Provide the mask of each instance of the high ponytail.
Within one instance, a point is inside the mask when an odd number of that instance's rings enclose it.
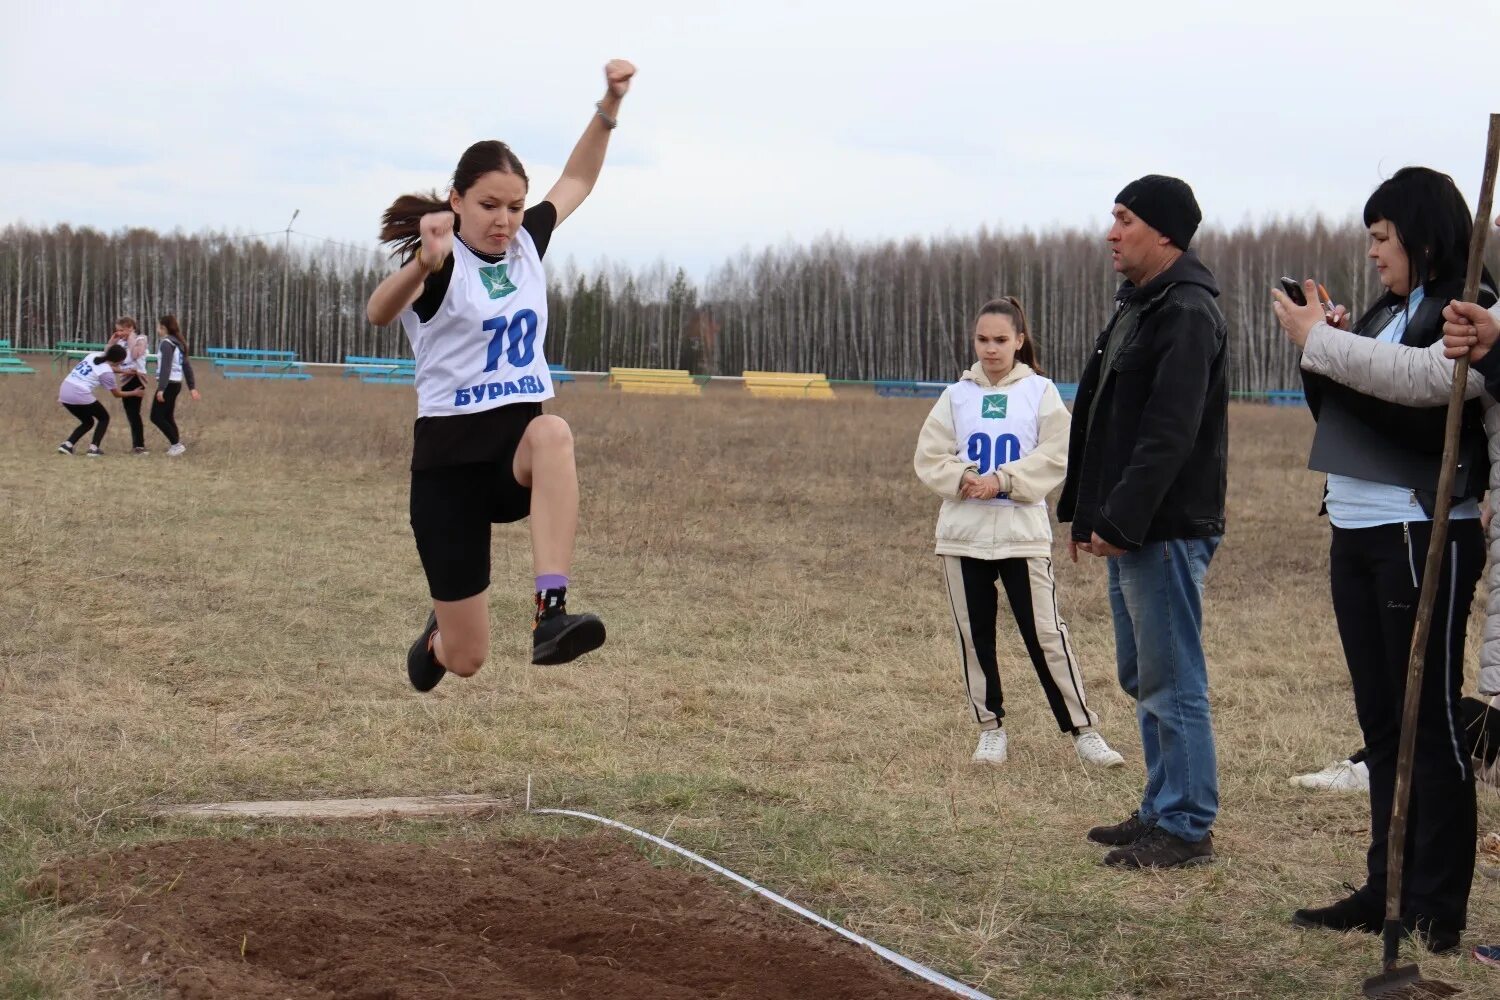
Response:
[[[451,203],[435,191],[400,196],[383,214],[379,242],[395,244],[391,256],[409,257],[421,243],[420,220],[426,214],[452,210]],[[498,172],[514,174],[530,185],[521,161],[506,144],[497,140],[485,140],[472,145],[464,152],[454,171],[452,189],[462,197],[480,177],[487,173]],[[459,231],[458,221],[455,217],[455,232]]]
[[[1022,339],[1016,354],[1016,359],[1024,363],[1039,375],[1046,375],[1040,363],[1035,345],[1035,339],[1029,326],[1023,307],[1017,297],[1009,295],[986,303],[979,310],[978,316],[991,315],[1001,315],[1009,319]]]

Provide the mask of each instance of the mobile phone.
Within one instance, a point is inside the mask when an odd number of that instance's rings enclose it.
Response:
[[[1284,276],[1279,279],[1282,288],[1295,305],[1304,307],[1307,303],[1303,289],[1300,283],[1289,277]]]

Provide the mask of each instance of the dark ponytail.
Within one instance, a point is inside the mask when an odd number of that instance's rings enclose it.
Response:
[[[189,354],[188,344],[182,335],[175,315],[169,314],[159,317],[159,324],[167,330],[168,336],[175,340],[185,356]]]
[[[379,242],[395,244],[391,256],[409,257],[421,243],[420,220],[426,214],[452,210],[451,203],[435,191],[400,196],[383,214]],[[529,181],[520,160],[506,144],[497,140],[486,140],[471,145],[462,155],[453,175],[452,188],[460,196],[466,193],[482,175],[495,171],[513,174],[529,185]],[[460,229],[455,218],[455,233]]]
[[[126,359],[126,350],[124,346],[118,342],[111,345],[92,360],[95,365],[101,362],[112,363],[120,363]]]
[[[1024,310],[1018,298],[1014,296],[1006,296],[986,302],[980,309],[976,320],[985,315],[1000,315],[1010,319],[1016,331],[1021,337],[1021,344],[1016,353],[1016,359],[1024,363],[1040,376],[1046,374],[1039,362],[1034,338],[1028,324]]]

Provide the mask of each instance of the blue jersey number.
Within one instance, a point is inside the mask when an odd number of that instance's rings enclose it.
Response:
[[[523,309],[512,317],[501,316],[485,321],[482,328],[493,332],[488,348],[484,372],[492,372],[497,370],[502,352],[510,365],[517,368],[529,366],[535,358],[535,340],[539,318],[533,310]],[[510,341],[508,345],[504,344],[508,333]]]
[[[967,440],[967,457],[978,464],[978,474],[984,475],[1009,462],[1017,460],[1021,457],[1021,447],[1019,438],[1012,434],[1001,434],[993,438],[982,433],[975,433]]]

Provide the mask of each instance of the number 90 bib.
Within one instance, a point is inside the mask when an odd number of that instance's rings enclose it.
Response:
[[[985,388],[967,378],[955,384],[949,390],[958,457],[978,465],[978,473],[983,476],[1032,452],[1038,444],[1039,410],[1042,399],[1050,383],[1046,378],[1034,374],[1002,388]],[[992,505],[1043,506],[1045,501],[1024,505],[1001,497],[985,502]]]

